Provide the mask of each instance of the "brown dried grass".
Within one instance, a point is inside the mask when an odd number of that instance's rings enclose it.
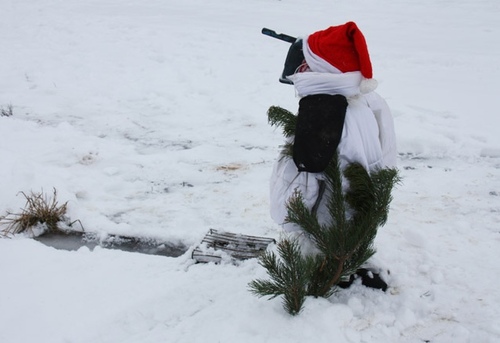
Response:
[[[0,107],[0,116],[5,117],[9,117],[13,115],[13,106],[9,104],[6,108]]]
[[[67,202],[59,206],[57,199],[57,192],[55,188],[51,197],[42,193],[32,192],[28,195],[23,192],[19,192],[26,198],[26,204],[20,213],[13,213],[9,212],[5,215],[0,217],[0,225],[6,227],[0,231],[4,236],[26,232],[33,233],[33,228],[41,225],[45,225],[47,231],[51,232],[56,231],[60,231],[59,223],[66,220]]]
[[[236,163],[232,163],[230,164],[217,166],[215,170],[220,171],[229,172],[243,169],[244,167],[243,165]]]

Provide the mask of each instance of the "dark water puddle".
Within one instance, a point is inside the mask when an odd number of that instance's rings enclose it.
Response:
[[[112,235],[108,235],[106,238],[102,239],[93,234],[74,232],[58,232],[56,233],[46,233],[34,239],[46,245],[56,249],[74,251],[79,249],[84,246],[92,250],[97,246],[108,249],[113,249],[131,252],[135,252],[144,254],[165,256],[172,257],[177,257],[183,255],[189,248],[182,245],[150,239]]]

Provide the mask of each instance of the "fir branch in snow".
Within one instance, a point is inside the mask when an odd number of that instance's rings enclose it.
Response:
[[[307,228],[306,231],[314,237],[318,236],[324,230],[319,223],[316,214],[314,213],[305,206],[301,192],[296,192],[290,200],[287,205],[287,216],[285,220],[286,223],[293,223],[303,227]]]
[[[258,296],[269,296],[273,298],[283,294],[283,305],[286,311],[292,315],[296,315],[301,312],[307,293],[307,287],[311,277],[310,272],[315,269],[313,267],[314,261],[309,257],[303,257],[300,250],[300,247],[296,241],[284,239],[278,243],[277,247],[280,259],[272,252],[266,252],[261,258],[259,263],[266,269],[271,280],[254,280],[249,285],[251,292]]]

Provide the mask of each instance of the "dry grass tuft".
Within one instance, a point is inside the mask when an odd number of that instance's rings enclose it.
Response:
[[[0,116],[7,117],[9,117],[13,115],[13,107],[12,105],[8,105],[7,108],[0,107]]]
[[[217,166],[215,170],[220,171],[229,172],[243,169],[244,167],[243,165],[236,163],[232,163],[230,164]]]
[[[26,198],[26,204],[21,213],[13,213],[7,212],[5,216],[0,216],[0,224],[7,227],[0,231],[4,236],[26,232],[33,233],[33,229],[37,227],[43,226],[45,232],[52,232],[61,230],[58,226],[60,222],[66,221],[67,202],[61,205],[58,204],[56,191],[54,188],[52,197],[45,196],[42,192],[38,193],[32,192],[28,195],[23,192],[20,193]]]

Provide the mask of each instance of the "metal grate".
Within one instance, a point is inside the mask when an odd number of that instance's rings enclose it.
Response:
[[[206,263],[211,262],[220,263],[225,253],[232,259],[239,260],[243,260],[257,257],[264,252],[270,243],[276,243],[275,239],[269,238],[245,235],[226,232],[220,232],[211,228],[198,247],[195,248],[192,254],[192,258],[198,262]]]

